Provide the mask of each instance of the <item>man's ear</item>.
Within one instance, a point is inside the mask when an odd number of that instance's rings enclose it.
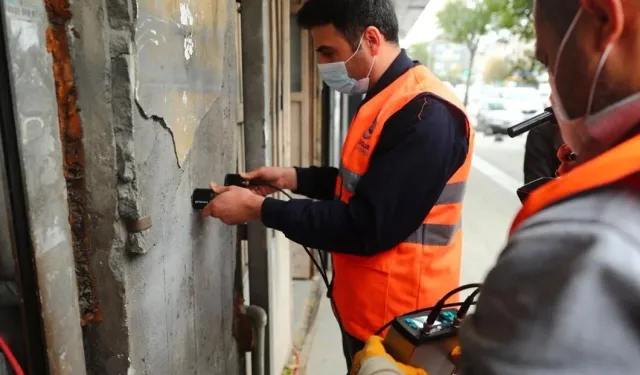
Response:
[[[602,49],[619,39],[624,29],[625,17],[622,2],[625,0],[581,0],[581,5],[586,12],[597,18],[599,34],[598,39],[599,44]]]
[[[367,46],[371,52],[372,56],[376,56],[379,54],[379,50],[381,45],[384,40],[384,36],[382,34],[379,29],[373,26],[370,26],[365,29],[363,40],[363,44]]]

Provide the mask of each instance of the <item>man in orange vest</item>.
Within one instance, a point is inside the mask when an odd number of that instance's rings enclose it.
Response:
[[[553,106],[563,138],[577,155],[577,161],[563,165],[561,177],[535,190],[525,201],[512,226],[509,243],[485,281],[475,314],[466,319],[460,330],[461,362],[458,373],[463,375],[562,374],[627,374],[640,372],[640,72],[640,0],[537,0],[535,11],[538,59],[546,65],[551,75]],[[421,374],[418,370],[397,367],[386,354],[376,338],[372,338],[352,370],[355,375]]]
[[[327,86],[346,94],[366,94],[349,129],[343,149],[340,168],[262,168],[245,176],[251,179],[260,179],[316,200],[295,200],[287,202],[261,197],[239,188],[214,188],[221,194],[202,212],[219,218],[230,225],[250,219],[261,219],[266,226],[282,231],[290,239],[306,246],[331,252],[334,274],[332,292],[336,313],[343,323],[345,356],[349,365],[351,356],[362,347],[365,340],[396,315],[433,304],[442,294],[459,285],[462,232],[460,228],[463,193],[471,162],[473,133],[459,99],[424,66],[411,60],[399,46],[398,23],[391,0],[307,0],[297,15],[300,26],[309,29],[318,55],[319,70]]]

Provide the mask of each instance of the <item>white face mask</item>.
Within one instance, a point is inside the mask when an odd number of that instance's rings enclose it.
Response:
[[[375,63],[375,55],[374,57],[369,72],[365,78],[358,80],[349,77],[348,72],[346,67],[346,63],[351,60],[360,49],[364,35],[363,35],[360,40],[358,47],[354,53],[345,62],[339,62],[322,64],[318,64],[319,71],[325,83],[331,88],[339,92],[352,95],[353,94],[362,94],[367,92],[369,87],[369,77]]]
[[[600,148],[605,149],[610,147],[627,134],[640,120],[640,93],[634,95],[611,105],[597,113],[591,114],[592,107],[597,83],[606,61],[614,45],[610,43],[605,49],[596,70],[590,89],[586,111],[583,116],[570,119],[558,94],[556,80],[559,64],[563,50],[582,13],[581,7],[564,36],[558,51],[553,72],[549,72],[550,79],[552,107],[564,140],[573,151],[580,154],[583,148],[591,141],[596,141]]]

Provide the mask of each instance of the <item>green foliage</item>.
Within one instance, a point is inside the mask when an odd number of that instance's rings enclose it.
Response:
[[[445,39],[455,43],[461,44],[467,47],[470,53],[469,65],[467,70],[471,72],[480,39],[480,38],[488,33],[496,22],[496,17],[489,3],[483,1],[449,0],[437,15],[438,23]],[[470,73],[467,77],[464,105],[468,105],[468,93],[471,82],[471,75]]]
[[[535,57],[533,49],[525,52],[524,56],[515,59],[510,62],[512,69],[511,75],[516,75],[522,77],[525,83],[536,83],[535,76],[540,74],[546,69]]]
[[[495,29],[500,29],[509,30],[513,35],[526,42],[531,41],[535,38],[535,31],[533,21],[533,0],[484,0],[485,6],[495,15],[493,20]]]
[[[494,17],[492,10],[485,2],[481,1],[470,3],[464,0],[449,0],[437,15],[437,20],[445,38],[449,41],[465,45],[474,54],[480,38],[488,33],[491,29]]]
[[[514,36],[524,42],[532,42],[535,38],[535,29],[533,19],[533,0],[485,0],[486,4],[496,17],[494,20],[496,29],[508,30]],[[531,81],[533,75],[539,73],[543,70],[543,66],[537,61],[533,50],[529,50],[522,56],[510,61],[513,70],[512,74],[524,77],[526,81]]]
[[[429,50],[429,45],[426,43],[420,43],[410,46],[407,50],[408,54],[412,59],[420,61],[424,66],[430,67],[432,62],[431,57]]]

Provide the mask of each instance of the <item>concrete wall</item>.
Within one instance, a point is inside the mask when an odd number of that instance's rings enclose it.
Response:
[[[234,44],[235,1],[229,0],[154,1],[143,0],[88,0],[71,4],[73,16],[68,25],[86,153],[85,169],[91,227],[90,236],[91,257],[103,321],[85,327],[85,347],[90,374],[237,374],[237,348],[232,333],[235,251],[235,230],[213,220],[202,220],[190,208],[190,195],[193,188],[206,186],[209,181],[222,181],[224,174],[235,170],[236,154],[234,139],[235,130],[236,66]]]

